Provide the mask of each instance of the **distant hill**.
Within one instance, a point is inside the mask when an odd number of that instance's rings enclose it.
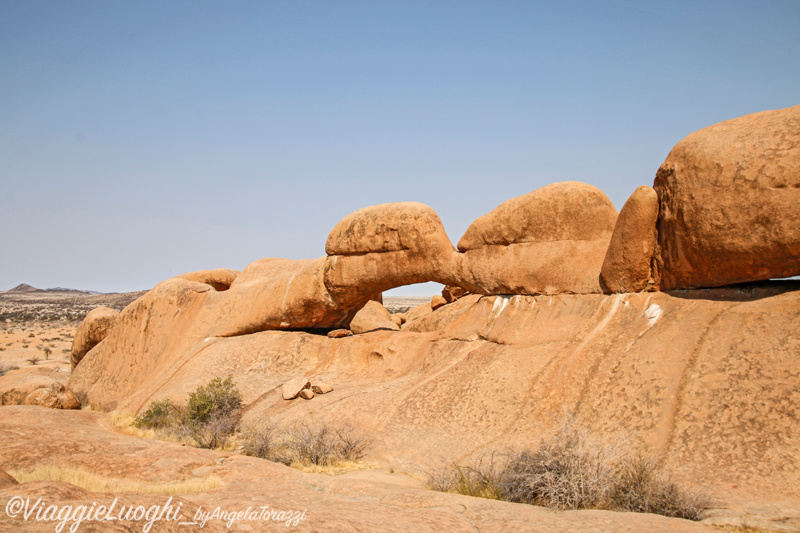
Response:
[[[28,292],[33,292],[41,290],[26,284],[22,283],[24,284],[20,284],[6,292],[15,292],[19,293]]]
[[[60,287],[56,287],[47,289],[39,289],[27,284],[23,283],[5,292],[8,293],[52,293],[56,292],[61,293],[74,293],[90,295],[98,295],[103,293],[95,291],[72,289]]]

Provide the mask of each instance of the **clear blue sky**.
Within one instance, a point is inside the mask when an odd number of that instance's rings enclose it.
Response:
[[[241,268],[261,257],[322,257],[328,231],[343,217],[358,208],[385,202],[420,201],[436,209],[454,243],[472,221],[504,201],[557,181],[580,180],[602,188],[619,209],[637,185],[652,184],[656,170],[676,141],[699,128],[744,114],[800,104],[800,1],[633,2],[611,1],[511,2],[188,1],[4,1],[0,4],[0,291],[23,282],[42,288],[61,286],[107,292],[137,290],[186,271],[220,267]]]

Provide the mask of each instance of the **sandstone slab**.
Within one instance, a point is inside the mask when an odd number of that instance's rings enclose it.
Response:
[[[282,396],[284,400],[290,400],[295,398],[304,390],[308,389],[311,385],[308,379],[304,377],[294,379],[285,383],[281,386]]]

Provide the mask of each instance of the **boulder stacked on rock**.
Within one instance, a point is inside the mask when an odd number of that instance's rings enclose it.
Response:
[[[224,268],[220,268],[212,270],[204,270],[192,272],[177,276],[182,279],[204,283],[210,285],[217,291],[224,291],[228,289],[235,280],[239,273],[238,271]]]
[[[446,233],[439,217],[429,206],[415,202],[376,205],[359,210],[346,217],[333,228],[326,242],[326,259],[325,284],[335,302],[343,306],[364,300],[370,296],[398,286],[434,281],[446,284],[454,280],[457,253]]]
[[[79,326],[74,337],[70,355],[71,367],[74,370],[77,365],[87,353],[104,339],[111,330],[117,319],[119,312],[113,309],[106,307],[98,307],[89,312]]]
[[[708,287],[800,275],[800,136],[800,105],[790,108],[752,114],[710,126],[687,136],[675,146],[657,172],[654,186],[659,198],[658,236],[660,248],[658,261],[662,290]]]
[[[350,324],[350,329],[355,335],[377,330],[399,330],[399,327],[393,319],[391,315],[385,307],[380,303],[371,299],[367,304],[356,313]]]
[[[616,209],[603,192],[590,185],[578,182],[564,182],[552,184],[520,197],[506,201],[493,211],[475,220],[458,243],[458,250],[464,252],[460,264],[458,285],[478,294],[520,294],[601,293],[600,272],[617,217]]]
[[[656,284],[652,265],[656,244],[656,223],[658,216],[658,197],[655,191],[647,186],[639,186],[626,202],[619,214],[601,270],[601,276],[604,292],[615,293],[637,292],[654,288]]]

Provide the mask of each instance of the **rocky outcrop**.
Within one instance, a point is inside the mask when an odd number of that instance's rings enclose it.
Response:
[[[458,250],[463,252],[458,285],[478,294],[519,294],[600,293],[600,272],[618,214],[613,205],[603,192],[592,186],[578,182],[565,182],[549,185],[523,196],[506,201],[493,211],[475,220],[458,243]]]
[[[90,311],[78,327],[73,340],[70,357],[71,366],[73,370],[86,354],[106,337],[111,330],[120,312],[107,307],[99,307]]]
[[[658,237],[660,246],[659,265],[662,290],[717,286],[800,274],[800,119],[800,105],[791,108],[752,114],[710,126],[687,136],[674,147],[657,172],[654,187],[659,197]]]
[[[81,405],[77,397],[62,384],[57,382],[52,382],[46,386],[37,388],[28,394],[23,401],[21,405],[36,405],[56,409],[80,409]]]
[[[740,288],[605,295],[466,296],[431,313],[428,303],[426,316],[406,323],[402,331],[381,331],[334,340],[310,332],[274,331],[176,344],[183,334],[161,341],[157,334],[131,352],[95,350],[78,366],[68,386],[97,408],[139,411],[158,398],[181,400],[212,376],[231,376],[243,394],[246,422],[267,419],[289,425],[301,420],[350,421],[376,437],[372,455],[419,465],[430,456],[463,457],[526,446],[565,411],[584,419],[597,434],[608,435],[619,429],[637,436],[693,485],[723,487],[726,497],[777,499],[795,498],[800,476],[796,463],[800,440],[797,353],[800,335],[795,325],[800,308],[800,282],[783,282]],[[335,384],[337,393],[317,396],[311,401],[284,402],[280,385],[298,376]],[[168,346],[156,360],[148,345],[161,342]],[[169,331],[181,333],[183,326],[175,321]],[[163,317],[153,315],[150,327]]]
[[[0,405],[37,405],[57,409],[80,409],[81,405],[76,396],[61,383],[45,376],[33,374],[18,374],[0,377]]]
[[[451,303],[456,300],[470,293],[462,287],[449,285],[442,289],[441,295],[447,303]]]
[[[355,334],[360,334],[380,329],[399,331],[399,328],[386,308],[380,303],[371,299],[367,304],[356,313],[350,324],[350,330]]]
[[[601,275],[604,291],[610,293],[637,292],[656,287],[656,282],[653,278],[652,262],[657,241],[656,230],[656,223],[658,216],[658,197],[655,191],[647,186],[640,186],[634,192],[620,211],[601,270]]]

